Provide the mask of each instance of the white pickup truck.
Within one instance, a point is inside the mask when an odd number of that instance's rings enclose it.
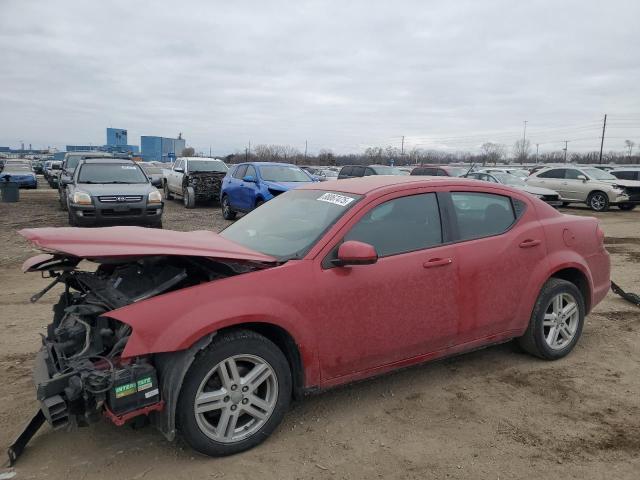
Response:
[[[199,157],[178,157],[174,163],[172,168],[164,170],[163,186],[165,199],[169,200],[176,196],[182,197],[184,204],[186,208],[195,208],[196,202],[211,201],[219,201],[222,181],[228,170],[227,165],[221,160],[213,158]]]

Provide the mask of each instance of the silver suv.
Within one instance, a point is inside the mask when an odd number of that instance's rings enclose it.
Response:
[[[573,203],[586,203],[592,210],[600,212],[607,211],[611,205],[616,205],[622,210],[632,210],[640,201],[640,181],[622,180],[617,178],[609,173],[594,167],[551,167],[540,170],[526,178],[526,182],[530,185],[553,189],[558,193],[564,206]]]

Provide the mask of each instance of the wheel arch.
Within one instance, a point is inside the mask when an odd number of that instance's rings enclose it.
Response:
[[[586,313],[589,313],[591,309],[592,298],[592,292],[589,280],[586,274],[580,269],[576,267],[566,267],[558,270],[551,274],[549,278],[556,278],[568,281],[576,286],[582,294],[585,304]]]

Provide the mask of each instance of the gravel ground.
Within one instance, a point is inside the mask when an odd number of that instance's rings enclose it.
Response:
[[[215,459],[198,456],[180,441],[169,443],[153,429],[132,430],[102,423],[71,433],[53,432],[46,426],[34,439],[15,469],[16,479],[37,478],[111,479],[296,478],[518,478],[637,479],[640,471],[640,310],[611,294],[589,315],[580,344],[569,357],[551,364],[522,354],[512,343],[445,360],[313,396],[295,404],[282,425],[269,440],[256,449],[234,457]],[[38,336],[49,322],[54,295],[48,295],[32,306],[27,298],[48,283],[34,274],[23,275],[18,266],[34,252],[15,231],[25,227],[66,226],[66,214],[58,209],[55,192],[45,187],[35,191],[23,191],[19,204],[0,204],[1,265],[0,276],[0,394],[0,445],[7,446],[37,408],[30,376],[32,359],[38,347]],[[640,291],[640,212],[613,211],[600,215],[612,261],[612,278],[622,286]],[[206,229],[221,230],[226,224],[217,205],[187,210],[177,201],[167,202],[165,228],[184,230]],[[570,208],[565,213],[592,215],[586,208]]]

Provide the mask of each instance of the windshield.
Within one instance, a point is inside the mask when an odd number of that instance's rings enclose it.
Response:
[[[131,164],[106,163],[104,164],[86,164],[82,165],[78,176],[78,183],[88,183],[107,184],[116,183],[137,184],[148,183],[147,177],[137,165]]]
[[[582,170],[591,178],[597,180],[618,180],[617,178],[609,173],[604,171],[597,168],[583,168]]]
[[[31,173],[32,171],[30,167],[23,165],[8,165],[4,168],[3,172],[27,172]]]
[[[511,173],[513,175],[520,177],[527,177],[529,176],[529,172],[525,170],[518,169],[508,172]]]
[[[217,172],[226,173],[228,170],[228,168],[224,162],[216,160],[188,160],[188,168],[190,172]]]
[[[78,164],[81,159],[81,157],[77,156],[72,156],[67,159],[66,164],[66,170],[72,171],[76,168]]]
[[[249,248],[277,258],[282,261],[294,258],[301,258],[313,246],[323,233],[350,209],[361,196],[357,195],[317,190],[292,190],[276,197],[240,219],[221,232],[221,236]]]
[[[148,165],[143,163],[139,165],[149,174],[159,174],[163,173],[161,168],[154,165]]]
[[[273,165],[268,166],[260,166],[259,168],[262,179],[266,181],[277,182],[312,182],[311,177],[298,167],[293,166]]]
[[[447,174],[448,172],[450,176],[460,177],[466,174],[469,170],[468,168],[460,167],[446,167]]]
[[[492,174],[500,183],[507,185],[514,186],[525,186],[526,184],[522,179],[511,174],[507,173],[500,173],[496,172]]]
[[[403,172],[398,169],[398,168],[387,166],[372,166],[373,170],[379,175],[403,175]]]

